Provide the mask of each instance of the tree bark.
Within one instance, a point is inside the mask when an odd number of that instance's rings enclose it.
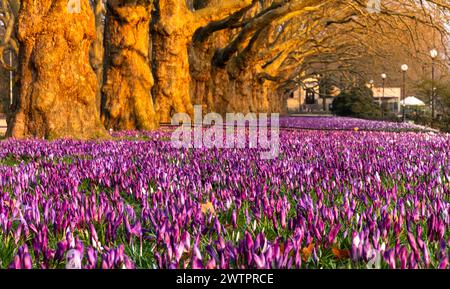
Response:
[[[91,47],[90,54],[90,58],[91,64],[97,77],[98,85],[99,88],[102,87],[103,82],[104,70],[103,71],[104,63],[104,22],[105,12],[104,0],[95,0],[94,3],[95,27],[96,31],[96,37]],[[99,110],[101,109],[101,89],[98,89],[96,100],[96,105]]]
[[[124,0],[108,0],[106,30],[107,56],[109,60],[106,66],[106,78],[103,88],[104,98],[102,106],[102,119],[106,127],[118,130],[130,130],[134,129],[149,130],[156,128],[157,124],[153,102],[150,92],[154,82],[150,66],[149,55],[149,33],[151,17],[151,6],[150,1],[138,1],[134,3]]]
[[[190,96],[190,85],[191,79],[189,71],[189,62],[188,49],[195,31],[199,28],[213,21],[219,20],[237,11],[242,8],[251,4],[251,0],[233,0],[225,1],[194,11],[189,10],[184,0],[162,0],[157,2],[157,17],[154,29],[155,68],[157,111],[161,122],[166,123],[170,122],[170,118],[174,113],[183,112],[193,114],[193,108]]]
[[[193,42],[189,50],[189,57],[191,81],[191,99],[195,105],[202,105],[204,113],[211,112],[225,113],[223,105],[219,105],[223,100],[224,91],[218,87],[223,87],[223,84],[229,81],[226,71],[213,67],[211,61],[217,49],[224,47],[232,40],[235,34],[230,28],[240,22],[246,22],[245,15],[251,16],[252,8],[255,12],[258,8],[257,2],[254,1],[252,5],[243,8],[223,20],[212,22],[196,31],[193,38]],[[202,8],[219,4],[221,0],[198,0],[193,3]]]
[[[283,112],[284,99],[276,90],[278,84],[276,80],[270,81],[261,81],[259,74],[272,66],[279,67],[278,59],[286,59],[282,57],[275,58],[274,55],[282,55],[283,48],[275,49],[268,47],[268,43],[274,43],[276,34],[274,30],[277,26],[271,25],[272,21],[262,22],[251,31],[243,42],[236,46],[237,50],[232,52],[223,65],[212,65],[211,61],[217,51],[236,41],[242,30],[238,31],[227,29],[240,22],[241,27],[248,27],[245,23],[251,23],[255,17],[267,15],[271,11],[280,8],[283,4],[272,5],[268,3],[254,2],[254,4],[243,9],[224,20],[213,22],[196,31],[193,43],[190,48],[191,80],[191,97],[195,104],[202,104],[205,112],[213,111],[224,115],[229,112],[258,113]],[[274,60],[266,67],[262,65],[271,58]],[[207,0],[211,3],[218,0]],[[266,51],[275,51],[270,54]]]
[[[191,45],[189,54],[190,58],[190,74],[192,78],[191,83],[191,98],[194,104],[203,106],[203,110],[205,113],[210,112],[215,112],[225,114],[228,103],[225,98],[226,97],[225,88],[230,81],[228,73],[225,69],[216,67],[211,64],[211,60],[216,50],[229,42],[233,35],[229,30],[223,30],[215,33],[202,41],[196,41]]]
[[[181,112],[193,114],[193,107],[189,96],[190,82],[188,50],[189,37],[182,34],[178,34],[165,35],[161,33],[155,33],[153,40],[155,52],[154,64],[156,67],[156,107],[159,118],[159,122],[164,123],[169,123],[171,116],[175,113]]]
[[[81,139],[108,137],[101,123],[98,111],[95,106],[95,100],[97,89],[97,81],[89,60],[89,50],[95,35],[95,27],[94,16],[88,0],[80,0],[80,6],[78,11],[69,12],[67,1],[40,0],[42,1],[23,0],[19,14],[18,27],[18,37],[21,44],[20,65],[20,89],[19,98],[15,100],[15,110],[6,135],[17,138],[35,137],[51,139],[67,137]]]

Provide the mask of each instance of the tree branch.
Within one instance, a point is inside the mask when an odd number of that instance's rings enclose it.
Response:
[[[226,18],[218,21],[212,22],[203,27],[199,28],[195,33],[193,38],[193,42],[202,42],[206,40],[212,33],[222,30],[234,27],[237,23],[244,15],[247,12],[257,3],[257,0],[253,0],[252,4],[243,8]]]
[[[209,23],[220,20],[234,13],[239,10],[248,6],[252,5],[253,0],[224,0],[218,5],[214,5],[198,10],[194,12],[194,20],[193,27],[194,31],[201,27],[205,26]]]
[[[219,67],[223,67],[236,52],[238,51],[241,44],[246,42],[252,35],[262,27],[269,25],[272,22],[278,19],[286,16],[292,13],[295,13],[302,10],[307,11],[311,11],[319,8],[329,1],[296,1],[292,2],[289,2],[277,9],[271,10],[250,22],[246,25],[230,44],[226,47],[217,51],[213,59],[213,64]]]

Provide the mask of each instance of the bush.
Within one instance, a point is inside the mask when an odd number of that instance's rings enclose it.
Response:
[[[444,132],[450,133],[450,117],[448,116],[445,117],[439,120],[435,120],[432,125],[432,127],[436,128]]]
[[[369,119],[381,119],[381,110],[378,104],[374,103],[373,98],[373,92],[369,88],[364,85],[360,86],[351,88],[351,89],[342,93],[333,101],[332,110],[333,113],[339,116],[348,116]]]
[[[418,124],[437,129],[443,132],[449,132],[450,134],[450,116],[446,115],[433,120],[430,113],[422,113],[424,114],[419,114],[414,117],[410,118],[414,121],[414,123]]]

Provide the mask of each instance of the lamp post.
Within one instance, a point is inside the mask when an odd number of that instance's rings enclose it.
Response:
[[[304,87],[302,86],[303,87],[298,87],[297,91],[298,95],[298,112],[301,113],[302,104],[301,100],[303,91],[304,91]],[[294,96],[295,98],[295,93]]]
[[[319,95],[322,99],[322,108],[325,113],[326,109],[326,102],[327,96],[325,91],[324,93],[324,90],[322,86],[322,81],[323,75],[321,74],[317,74],[316,79],[317,77],[317,82]]]
[[[403,123],[405,120],[405,111],[406,105],[405,101],[406,95],[406,74],[408,70],[408,65],[404,64],[401,67],[401,69],[403,73],[403,86],[402,95],[402,99],[404,103],[403,104]]]
[[[374,85],[374,81],[372,78],[369,82],[369,87],[373,94]],[[374,94],[374,98],[375,100],[375,96]]]
[[[379,99],[379,104],[381,112],[382,119],[384,117],[384,113],[382,107],[382,99],[384,99],[385,95],[385,83],[387,76],[386,72],[381,74],[382,82],[382,98]]]
[[[435,117],[435,104],[436,100],[435,89],[435,60],[438,55],[438,51],[436,49],[432,49],[430,52],[430,55],[432,59],[432,85],[431,100],[430,100],[432,107],[432,119],[436,118]]]

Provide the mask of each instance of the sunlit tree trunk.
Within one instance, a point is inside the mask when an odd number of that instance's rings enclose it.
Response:
[[[20,63],[20,89],[19,98],[15,100],[15,111],[10,122],[7,134],[11,137],[21,138],[28,137],[35,137],[52,139],[66,137],[81,139],[86,139],[108,136],[100,121],[99,113],[95,105],[95,101],[97,90],[97,80],[89,60],[89,50],[95,35],[95,19],[88,0],[80,0],[80,6],[69,8],[67,1],[35,0],[22,0],[18,23],[18,37],[21,44]]]
[[[171,115],[178,112],[184,112],[192,114],[193,110],[192,102],[190,96],[190,85],[191,79],[189,71],[189,62],[188,49],[195,31],[199,28],[209,23],[223,18],[246,6],[251,4],[251,0],[234,0],[224,1],[195,11],[191,11],[184,0],[162,0],[157,2],[157,18],[154,27],[154,48],[155,52],[154,57],[155,65],[156,93],[157,111],[160,118],[160,122],[170,122]]]
[[[103,89],[102,119],[106,127],[118,130],[129,130],[133,129],[146,130],[154,129],[157,125],[152,98],[150,93],[153,83],[153,79],[149,57],[149,32],[151,17],[151,6],[150,1],[138,1],[134,3],[124,0],[108,1],[107,10],[106,32],[107,54],[106,77]]]
[[[91,64],[97,77],[98,83],[99,88],[103,85],[103,76],[104,72],[103,68],[104,64],[104,27],[105,9],[104,0],[95,0],[93,4],[94,8],[95,21],[96,37],[92,44],[90,52],[90,56]],[[101,99],[101,89],[98,89],[96,100],[96,106],[100,111]]]
[[[225,93],[219,88],[223,88],[223,84],[228,82],[228,75],[224,69],[215,69],[211,61],[217,49],[224,47],[232,40],[235,34],[229,27],[236,24],[240,21],[245,21],[243,18],[254,5],[251,5],[244,8],[223,20],[208,24],[195,32],[192,43],[189,50],[189,55],[191,82],[191,100],[196,105],[203,105],[203,112],[215,112],[224,113],[223,97]],[[193,6],[202,8],[211,5],[217,5],[222,0],[196,0]]]

